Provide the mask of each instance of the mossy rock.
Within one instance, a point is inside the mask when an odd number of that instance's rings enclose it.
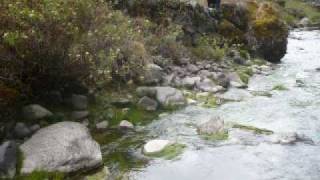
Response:
[[[165,158],[163,159],[169,160],[173,159],[183,153],[183,151],[186,147],[186,145],[177,143],[175,143],[170,145],[169,145],[162,150],[162,151],[155,153],[147,153],[146,155],[150,157]]]
[[[289,89],[283,85],[279,84],[280,85],[276,85],[271,89],[274,90],[282,91],[286,91]]]
[[[237,124],[235,124],[231,127],[233,128],[245,130],[249,131],[253,131],[256,134],[263,134],[270,135],[274,133],[273,131],[266,129],[259,128],[252,126]]]
[[[200,135],[201,137],[202,138],[209,141],[220,141],[227,140],[229,138],[229,134],[227,130],[224,130],[224,131],[213,134],[204,134]]]

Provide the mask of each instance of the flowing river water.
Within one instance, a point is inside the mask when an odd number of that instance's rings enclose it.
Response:
[[[152,122],[147,127],[152,136],[176,141],[188,145],[183,153],[178,157],[172,160],[166,160],[159,158],[153,159],[144,167],[131,170],[129,179],[144,180],[259,180],[320,180],[320,73],[315,69],[320,66],[320,31],[314,31],[292,31],[288,40],[288,51],[281,64],[277,65],[269,75],[255,75],[250,81],[246,96],[240,102],[229,102],[214,109],[197,106],[190,106]],[[211,142],[200,138],[197,134],[195,125],[209,120],[213,116],[221,116],[225,122],[234,122],[271,130],[276,133],[289,132],[295,132],[313,140],[314,144],[302,142],[284,145],[267,142],[257,135],[252,134],[246,135],[236,141],[227,140],[223,143]],[[249,95],[256,91],[269,92],[269,96]],[[286,87],[286,90],[273,90],[274,86]]]

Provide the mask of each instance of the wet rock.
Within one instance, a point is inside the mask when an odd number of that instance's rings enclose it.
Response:
[[[81,120],[87,118],[89,115],[89,111],[73,111],[71,114],[71,118],[74,120]]]
[[[198,104],[197,103],[197,101],[189,98],[187,100],[187,104],[192,105]]]
[[[136,93],[139,97],[143,97],[146,96],[151,98],[155,97],[157,92],[155,88],[153,87],[139,87],[136,89]]]
[[[228,78],[230,83],[230,86],[238,88],[244,88],[248,86],[242,81],[240,77],[236,72],[233,72],[228,74]]]
[[[163,76],[163,72],[161,71],[163,71],[161,67],[155,64],[148,64],[146,67],[146,72],[145,70],[144,78],[143,80],[144,84],[149,85],[155,85],[159,84],[162,80]]]
[[[121,108],[125,108],[131,106],[132,103],[131,100],[130,100],[126,98],[118,98],[113,100],[112,100],[111,104],[116,107]]]
[[[156,111],[158,107],[158,102],[146,96],[145,96],[139,100],[138,105],[141,108],[148,111]]]
[[[119,128],[122,129],[133,129],[134,127],[134,125],[130,122],[126,120],[122,120],[119,124]]]
[[[167,108],[169,107],[182,106],[186,104],[186,100],[181,91],[171,87],[155,87],[156,91],[156,98],[159,103],[164,107]]]
[[[149,141],[144,145],[143,150],[143,152],[146,154],[153,154],[158,153],[162,151],[172,143],[168,140],[156,139],[154,140]]]
[[[223,87],[216,85],[212,80],[208,79],[204,79],[204,80],[196,82],[196,85],[197,89],[198,89],[205,92],[210,92],[215,93],[223,90]]]
[[[224,121],[219,117],[212,117],[209,121],[202,124],[197,127],[197,130],[199,134],[208,135],[210,135],[224,132]]]
[[[199,77],[184,77],[186,78],[182,79],[181,85],[184,87],[189,88],[193,88],[195,86],[196,82],[200,81],[202,79]]]
[[[32,131],[23,123],[20,122],[16,124],[14,128],[14,133],[15,137],[22,139],[31,135],[32,133]]]
[[[102,157],[99,144],[93,140],[87,128],[80,123],[72,122],[60,122],[41,129],[20,146],[24,156],[24,160],[22,166],[21,173],[30,173],[35,170],[44,171],[74,172],[80,169],[88,169],[96,167],[102,164]]]
[[[16,173],[17,155],[17,145],[12,141],[5,141],[0,147],[0,179],[10,179],[14,177]]]
[[[74,109],[79,110],[83,110],[87,109],[88,105],[88,99],[87,97],[83,95],[79,95],[73,94],[71,98],[71,103]]]
[[[41,106],[37,104],[33,104],[23,107],[22,111],[23,115],[24,118],[30,120],[36,120],[51,116],[53,115],[50,111]]]
[[[211,78],[213,75],[213,73],[207,70],[202,70],[198,73],[200,77],[205,78]]]
[[[272,136],[271,136],[270,140],[272,143],[285,145],[292,144],[293,144],[297,142],[303,142],[309,144],[313,144],[314,142],[309,138],[305,136],[297,134],[296,132],[288,132],[286,133],[281,133],[275,134]]]
[[[103,129],[107,129],[109,125],[109,122],[107,121],[103,121],[96,124],[96,129],[103,130]]]

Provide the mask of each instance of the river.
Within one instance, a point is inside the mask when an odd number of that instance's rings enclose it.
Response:
[[[290,33],[288,41],[288,51],[281,64],[275,66],[270,75],[256,75],[250,80],[247,92],[254,95],[247,95],[241,102],[229,102],[214,109],[197,106],[190,106],[154,121],[147,127],[152,136],[176,141],[188,145],[183,154],[174,160],[155,159],[149,162],[147,166],[130,171],[130,179],[141,180],[259,180],[320,180],[320,73],[315,69],[320,67],[320,31],[307,31],[297,30]],[[276,133],[287,132],[295,132],[313,140],[314,144],[300,142],[288,145],[269,143],[262,140],[257,137],[244,137],[235,143],[226,142],[222,143],[217,143],[204,140],[197,135],[195,125],[207,121],[212,116],[220,116],[227,122],[235,122],[271,130]],[[255,95],[257,91],[268,92],[270,96]],[[281,91],[272,89],[277,86],[286,87]]]

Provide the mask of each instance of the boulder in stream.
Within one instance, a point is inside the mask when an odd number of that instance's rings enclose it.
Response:
[[[74,172],[81,169],[90,169],[102,165],[102,156],[99,144],[95,141],[92,138],[87,127],[79,123],[66,121],[51,125],[36,132],[30,139],[23,143],[20,147],[22,151],[24,158],[21,169],[21,173],[30,173],[36,170],[41,170],[51,172],[55,171],[62,172]]]

